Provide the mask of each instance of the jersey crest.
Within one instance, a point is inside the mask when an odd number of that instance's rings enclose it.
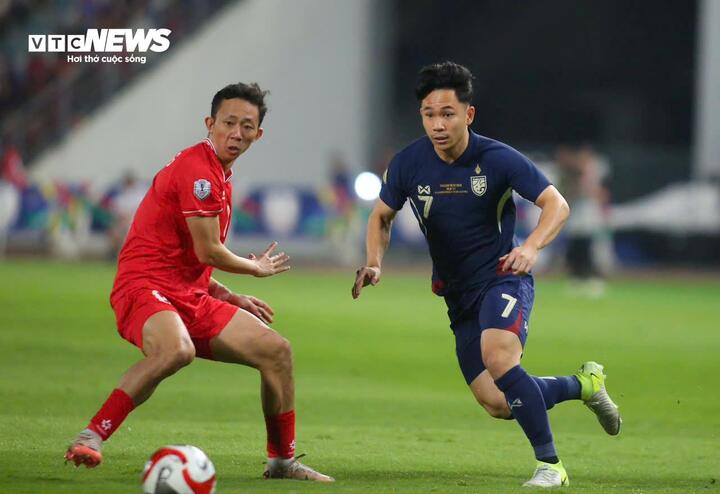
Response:
[[[199,179],[194,182],[193,190],[194,194],[198,199],[203,200],[210,195],[211,189],[211,183],[207,180],[203,179]]]
[[[486,176],[471,176],[471,189],[474,194],[478,196],[483,196],[487,189],[487,180]]]

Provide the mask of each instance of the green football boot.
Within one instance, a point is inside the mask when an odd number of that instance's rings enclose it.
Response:
[[[605,380],[606,376],[603,372],[603,366],[595,362],[590,361],[584,363],[575,375],[581,384],[581,398],[586,406],[595,413],[599,422],[605,431],[610,435],[616,435],[620,432],[622,421],[617,405],[612,401],[607,392],[605,385]]]

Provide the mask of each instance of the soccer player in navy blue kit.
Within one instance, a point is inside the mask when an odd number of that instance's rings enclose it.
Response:
[[[529,375],[520,364],[534,298],[532,270],[540,250],[556,237],[570,213],[565,199],[529,159],[511,147],[473,132],[469,128],[474,118],[472,75],[467,68],[450,61],[425,67],[420,71],[416,94],[426,135],[412,143],[394,157],[385,174],[380,196],[368,220],[366,265],[357,271],[352,293],[356,299],[364,286],[378,284],[381,276],[381,261],[389,244],[392,221],[407,199],[427,241],[433,263],[432,291],[445,299],[456,344],[456,353],[462,373],[476,399],[492,417],[505,419],[514,418],[524,431],[533,448],[537,462],[535,473],[524,485],[542,487],[568,486],[568,476],[556,453],[547,413],[555,404],[568,400],[581,400],[592,410],[607,433],[613,435],[619,434],[621,420],[617,407],[607,394],[602,365],[587,361],[575,375],[541,378]],[[515,213],[513,190],[542,209],[537,226],[521,245],[514,237]]]

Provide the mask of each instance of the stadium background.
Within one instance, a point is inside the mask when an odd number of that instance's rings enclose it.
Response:
[[[255,481],[262,445],[255,375],[200,362],[176,377],[119,432],[108,454],[118,460],[89,475],[60,468],[61,450],[136,353],[117,339],[107,299],[117,250],[134,207],[155,172],[182,149],[204,137],[203,119],[215,90],[232,81],[257,81],[271,92],[265,137],[236,163],[234,225],[229,247],[243,255],[276,238],[293,257],[297,270],[267,282],[223,276],[231,288],[264,296],[279,313],[277,328],[293,340],[298,367],[300,446],[344,481],[337,487],[344,491],[507,491],[521,482],[531,462],[518,431],[483,416],[463,386],[455,366],[442,301],[430,295],[427,250],[408,210],[398,218],[382,284],[351,304],[349,290],[355,267],[362,262],[364,223],[372,203],[357,196],[354,179],[363,171],[380,175],[393,153],[422,132],[412,90],[420,66],[447,58],[468,65],[476,76],[476,131],[509,143],[532,157],[573,200],[577,221],[541,256],[533,336],[526,360],[531,372],[568,374],[585,358],[605,362],[629,423],[619,442],[602,438],[580,407],[562,406],[550,415],[574,483],[588,490],[693,492],[717,489],[720,429],[716,384],[720,339],[715,307],[720,291],[720,1],[534,2],[393,0],[33,1],[7,1],[0,4],[0,133],[1,137],[0,218],[0,474],[11,492],[129,492],[144,458],[158,445],[181,441],[198,443],[215,459],[223,492],[284,489]],[[145,64],[68,63],[64,53],[28,53],[28,34],[69,34],[102,28],[171,28],[170,49],[149,55]],[[533,226],[537,211],[520,201],[520,236]],[[176,410],[197,397],[210,404],[201,412]]]

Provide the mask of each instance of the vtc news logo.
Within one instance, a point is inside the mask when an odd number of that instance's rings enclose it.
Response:
[[[85,53],[94,52],[98,53],[129,52],[164,52],[169,48],[170,44],[169,36],[172,32],[168,28],[155,29],[88,29],[85,34],[48,34],[28,35],[28,52],[66,52]]]

